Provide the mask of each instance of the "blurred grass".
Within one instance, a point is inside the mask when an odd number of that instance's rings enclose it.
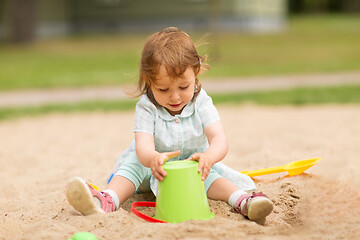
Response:
[[[212,77],[231,76],[276,75],[306,73],[318,73],[322,72],[327,73],[360,69],[360,16],[332,15],[306,17],[302,16],[290,18],[289,22],[288,31],[273,34],[261,35],[239,35],[235,36],[227,35],[221,37],[220,40],[219,60],[214,63],[214,70],[208,75]]]
[[[209,53],[209,63],[214,67],[201,78],[235,77],[239,76],[272,75],[333,72],[356,70],[360,70],[360,16],[340,15],[324,15],[322,16],[302,16],[290,18],[288,29],[284,32],[261,34],[222,34],[218,36],[209,35],[203,42],[210,43],[199,47],[200,54]],[[138,64],[143,44],[146,39],[147,35],[122,35],[120,36],[82,36],[52,40],[40,41],[32,45],[21,47],[0,43],[0,91],[35,88],[79,87],[88,86],[122,84],[136,81]],[[198,33],[191,34],[196,43],[203,35]]]
[[[218,106],[222,104],[237,104],[252,103],[269,106],[280,105],[288,105],[301,106],[309,104],[360,104],[360,85],[347,85],[345,86],[324,87],[312,88],[300,88],[285,90],[272,91],[226,94],[213,94],[212,96],[214,103]],[[99,111],[103,112],[114,111],[134,110],[135,108],[136,100],[124,100],[122,101],[97,101],[77,103],[67,104],[55,104],[36,107],[30,107],[10,108],[0,109],[0,120],[12,119],[25,116],[34,116],[59,112],[65,113]]]
[[[94,101],[80,102],[68,104],[64,103],[44,105],[31,107],[4,108],[0,108],[0,120],[13,119],[26,116],[35,116],[47,114],[52,113],[62,113],[83,112],[100,111],[104,112],[109,111],[120,111],[133,110],[135,109],[136,101],[134,100],[122,100],[120,101]]]
[[[231,104],[254,103],[261,105],[267,105],[271,106],[276,105],[291,105],[298,106],[310,104],[356,104],[360,103],[360,85],[346,85],[344,86],[302,88],[297,88],[286,90],[264,91],[255,92],[241,93],[218,95],[213,95],[212,97],[215,104],[229,103]]]

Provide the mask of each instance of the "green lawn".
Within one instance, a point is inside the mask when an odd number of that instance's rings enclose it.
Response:
[[[299,88],[287,90],[268,91],[260,92],[242,93],[219,95],[212,95],[215,105],[219,106],[222,104],[232,104],[255,103],[255,104],[271,106],[276,105],[290,105],[301,106],[309,104],[360,104],[360,85],[354,85],[352,86],[320,87],[316,88]],[[129,110],[133,111],[135,108],[136,100],[127,100],[125,101],[99,101],[68,104],[57,104],[35,107],[29,107],[0,109],[0,120],[11,119],[24,116],[33,116],[50,113],[57,112],[72,113],[70,112],[108,111],[120,111]]]
[[[360,16],[330,15],[323,16],[290,18],[288,28],[285,32],[262,34],[220,34],[217,42],[212,34],[202,42],[208,43],[199,48],[200,53],[209,53],[209,62],[212,67],[203,77],[207,79],[212,78],[263,75],[273,75],[347,71],[360,69]],[[140,52],[147,35],[120,36],[86,36],[43,41],[39,41],[30,46],[18,47],[0,43],[0,91],[20,89],[37,88],[74,87],[120,84],[136,81]],[[190,34],[196,42],[202,38],[203,34]]]
[[[230,104],[255,103],[261,105],[293,105],[298,106],[312,104],[360,104],[360,85],[348,85],[346,86],[323,87],[305,88],[296,88],[287,90],[265,91],[219,95],[215,95],[212,97],[215,104],[230,103]]]
[[[290,19],[288,31],[282,33],[262,35],[239,35],[235,36],[227,35],[221,37],[220,41],[219,60],[214,62],[214,69],[209,75],[209,77],[262,75],[280,75],[285,74],[331,72],[360,69],[360,16],[320,16],[316,17],[299,17]]]

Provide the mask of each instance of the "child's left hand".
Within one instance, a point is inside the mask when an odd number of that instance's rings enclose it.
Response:
[[[211,169],[215,162],[213,161],[211,157],[210,157],[205,153],[196,153],[186,160],[194,160],[199,162],[199,167],[198,172],[201,173],[202,171],[202,180],[204,181],[207,177]]]

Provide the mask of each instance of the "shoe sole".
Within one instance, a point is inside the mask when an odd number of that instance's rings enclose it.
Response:
[[[267,198],[254,198],[251,203],[248,210],[248,218],[253,221],[261,223],[264,223],[265,221],[266,216],[267,216],[272,212],[273,208],[273,204],[271,200]]]
[[[97,206],[94,202],[93,197],[85,181],[78,177],[74,177],[76,178],[71,179],[67,185],[66,194],[66,196],[69,202],[74,209],[78,211],[85,216],[88,215],[100,213],[104,213],[104,211]]]

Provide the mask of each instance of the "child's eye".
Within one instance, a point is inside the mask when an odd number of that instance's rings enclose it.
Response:
[[[189,86],[190,85],[183,87],[178,87],[182,90],[184,90],[188,88]]]
[[[168,91],[168,88],[164,89],[159,88],[159,91],[164,92]]]

